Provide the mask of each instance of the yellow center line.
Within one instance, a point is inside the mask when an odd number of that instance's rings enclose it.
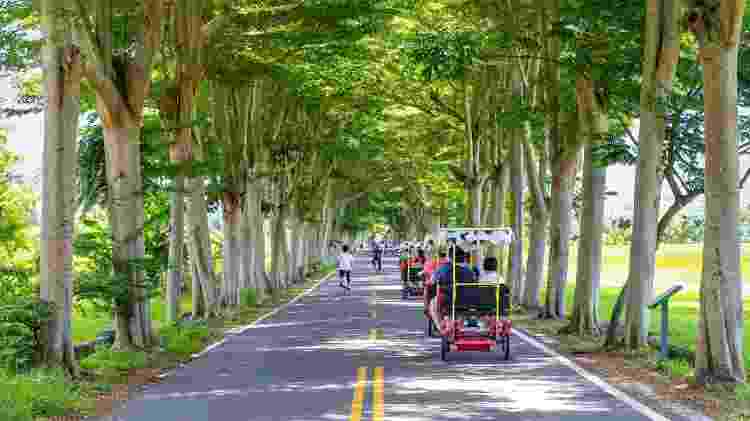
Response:
[[[373,392],[372,421],[384,421],[384,367],[376,367],[374,370]]]
[[[383,337],[381,329],[377,328],[373,328],[369,330],[369,335],[368,339],[372,341],[376,340],[383,339]]]
[[[359,367],[357,371],[357,382],[355,386],[354,397],[353,399],[351,412],[350,421],[360,421],[362,417],[365,394],[365,389],[367,378],[367,367]]]

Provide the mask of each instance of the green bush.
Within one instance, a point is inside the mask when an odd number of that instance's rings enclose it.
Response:
[[[81,399],[80,389],[73,383],[67,380],[62,370],[34,370],[22,375],[17,375],[0,371],[0,419],[7,421],[28,421],[40,417],[64,416],[77,408]]]
[[[244,307],[255,307],[257,304],[257,291],[253,288],[245,288],[240,291],[241,295],[241,305]]]
[[[625,245],[630,242],[632,235],[632,221],[626,217],[621,217],[613,220],[610,227],[607,227],[604,240],[606,245],[617,246]]]
[[[144,368],[148,366],[148,355],[144,352],[116,351],[108,347],[100,346],[93,353],[80,362],[80,366],[85,369],[94,370],[119,370],[123,371],[131,369]]]
[[[30,272],[5,270],[0,272],[0,291],[4,292],[0,298],[0,368],[16,372],[28,370],[33,364],[41,345],[41,330],[43,323],[48,320],[52,310],[51,306],[38,300],[32,290]]]
[[[689,361],[682,359],[672,359],[670,360],[660,360],[657,364],[657,368],[665,374],[671,377],[688,377],[692,373],[692,369]]]
[[[739,384],[735,389],[735,395],[736,399],[742,401],[746,402],[750,401],[750,384]]]
[[[112,259],[111,228],[106,224],[93,218],[85,217],[80,220],[79,231],[74,241],[74,251],[79,263],[75,294],[77,301],[77,310],[85,314],[90,306],[96,313],[111,313],[115,303],[126,303],[130,300],[129,281],[123,273],[114,273]],[[159,260],[148,256],[141,259],[133,259],[127,263],[134,270],[140,270],[145,275],[142,284],[150,298],[157,296],[160,280],[158,274],[161,267]]]
[[[165,351],[185,357],[201,351],[210,335],[210,332],[205,322],[192,322],[194,323],[175,324],[160,329],[160,334],[162,346]]]
[[[688,215],[681,215],[679,219],[672,221],[669,226],[665,229],[663,241],[667,243],[680,244],[684,244],[690,242],[691,236],[691,229],[693,229],[691,222],[687,216]]]

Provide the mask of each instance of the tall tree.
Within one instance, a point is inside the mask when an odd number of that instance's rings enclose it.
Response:
[[[143,186],[140,144],[145,102],[151,86],[151,74],[153,59],[161,44],[162,19],[164,12],[164,0],[142,0],[126,6],[112,0],[75,0],[78,17],[78,30],[84,46],[84,59],[83,74],[96,92],[96,107],[103,123],[105,145],[110,223],[112,228],[113,266],[116,282],[123,282],[126,292],[117,297],[114,310],[115,348],[147,347],[152,344],[152,329],[149,305],[144,286],[144,275],[140,264],[143,260],[145,249],[143,231],[145,219],[144,215]]]
[[[678,26],[680,5],[678,0],[650,0],[647,4],[643,58],[641,95],[641,124],[639,132],[639,154],[634,201],[635,206],[628,278],[626,285],[625,342],[628,347],[635,349],[646,345],[649,322],[647,304],[653,293],[659,200],[661,189],[661,174],[662,150],[665,128],[666,102],[670,96],[680,48]]]
[[[606,66],[609,50],[609,39],[601,33],[583,33],[579,39],[579,51],[586,51],[583,55],[591,58],[590,64],[584,60],[580,63],[576,89],[578,117],[586,139],[583,176],[584,202],[579,224],[581,233],[579,242],[578,259],[574,305],[570,324],[566,330],[582,335],[599,333],[597,304],[602,252],[602,240],[604,216],[604,197],[606,186],[606,172],[607,162],[597,157],[596,153],[606,142],[608,134],[608,100]]]
[[[170,151],[170,159],[177,167],[177,173],[174,180],[174,189],[171,193],[169,248],[169,267],[167,277],[167,307],[166,320],[171,323],[177,319],[179,302],[179,289],[183,282],[185,198],[185,178],[193,153],[192,146],[193,104],[195,94],[204,73],[204,69],[201,62],[204,38],[203,23],[204,2],[199,0],[179,0],[169,7],[169,16],[174,18],[174,32],[176,60],[175,67],[175,80],[164,81],[167,85],[160,102],[160,110],[169,134],[168,139]]]
[[[703,271],[700,290],[700,312],[696,351],[696,377],[702,382],[745,382],[743,338],[743,288],[740,267],[740,250],[737,232],[739,200],[737,187],[738,169],[737,138],[737,64],[738,46],[745,8],[745,0],[713,0],[692,4],[688,16],[690,28],[697,38],[704,79],[705,137],[705,155],[706,223],[703,256]]]
[[[41,4],[44,31],[46,36],[43,59],[46,97],[42,185],[42,212],[40,258],[40,299],[53,305],[52,316],[43,328],[43,360],[50,365],[62,365],[71,373],[78,374],[73,347],[71,325],[73,292],[73,264],[72,245],[76,204],[76,184],[75,180],[77,164],[76,151],[80,102],[81,71],[80,50],[74,42],[69,10],[65,8],[63,3],[55,0],[44,0]]]

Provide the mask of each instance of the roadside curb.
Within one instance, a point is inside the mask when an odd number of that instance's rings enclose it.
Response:
[[[264,320],[271,317],[294,303],[300,299],[306,296],[319,287],[325,282],[335,275],[335,270],[325,275],[312,286],[288,302],[267,313],[263,314],[250,324],[226,331],[222,339],[208,346],[201,352],[191,355],[190,359],[182,363],[176,367],[158,376],[161,380],[173,374],[178,369],[205,355],[224,344],[230,337],[239,335],[254,327],[259,323]]]

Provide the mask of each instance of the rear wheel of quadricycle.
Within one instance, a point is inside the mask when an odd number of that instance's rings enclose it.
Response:
[[[426,333],[427,337],[433,337],[433,323],[430,317],[426,317]]]
[[[510,357],[510,335],[508,335],[500,338],[498,345],[504,354],[504,359],[509,361]]]
[[[448,356],[449,345],[448,340],[446,337],[442,337],[441,340],[441,357],[442,361],[446,361],[448,360],[447,356]]]

